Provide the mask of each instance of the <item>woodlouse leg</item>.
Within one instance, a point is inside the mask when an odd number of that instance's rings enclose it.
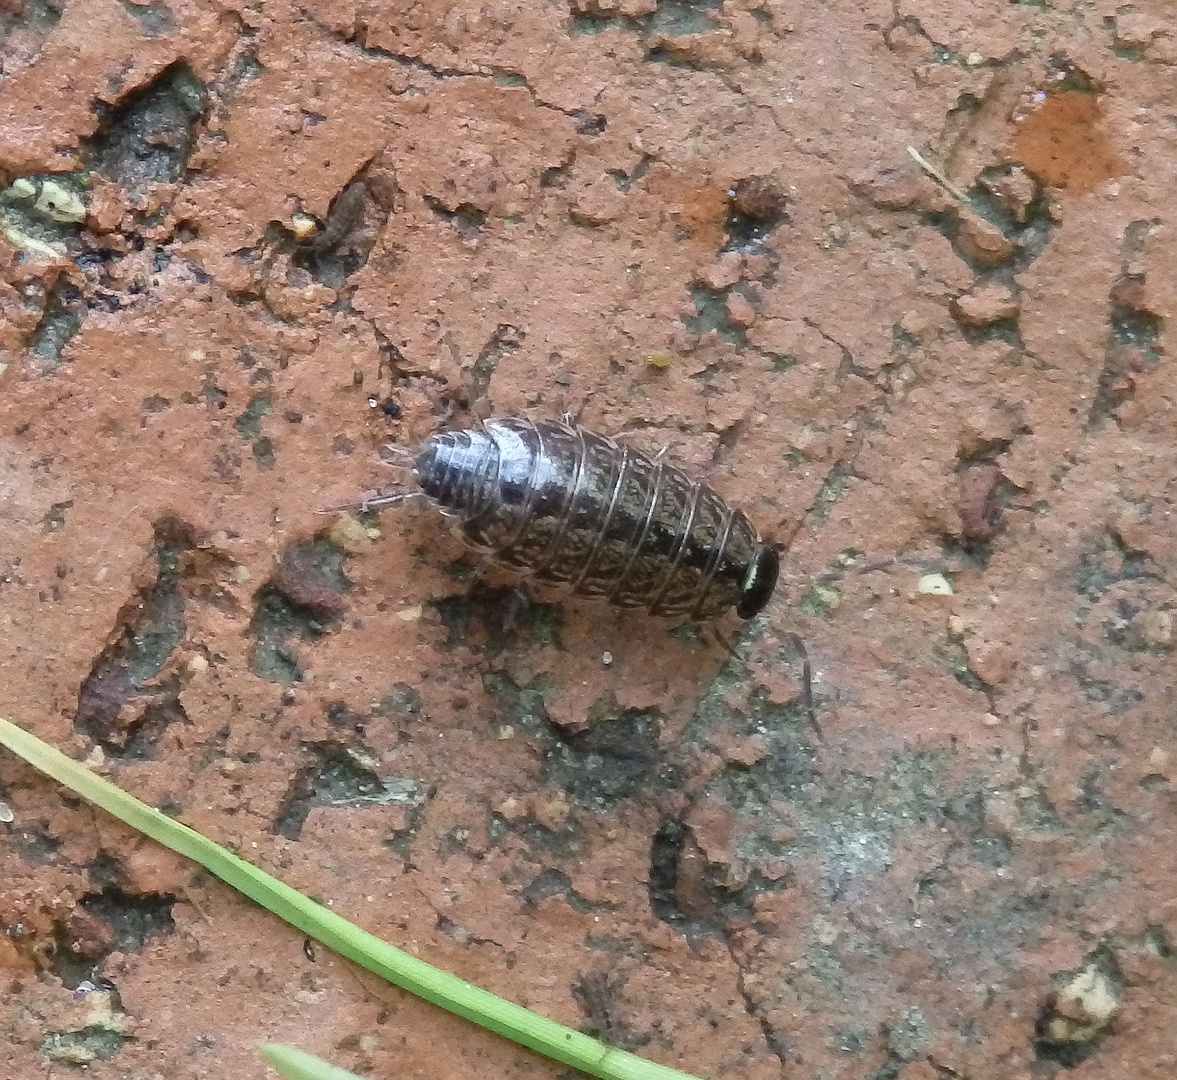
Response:
[[[495,560],[493,556],[488,554],[481,559],[474,568],[468,580],[468,586],[471,588],[478,583],[488,570],[495,565]]]
[[[560,400],[563,407],[561,413],[561,421],[565,426],[575,429],[580,427],[582,415],[594,393],[589,391],[583,395],[575,412],[567,408],[567,396],[563,391],[560,395]]]
[[[500,609],[502,613],[501,629],[504,634],[512,634],[519,623],[520,617],[525,614],[534,599],[531,587],[531,576],[524,574],[512,585],[507,593],[504,604]],[[486,557],[475,569],[474,574],[468,583],[472,589],[483,573],[496,564],[494,557]]]
[[[408,466],[413,460],[415,456],[409,449],[393,444],[385,444],[378,449],[378,456],[382,464],[396,468],[403,468]]]
[[[700,638],[705,642],[708,636],[714,637],[717,643],[724,648],[730,657],[738,661],[740,660],[739,654],[729,638],[725,637],[714,625],[705,624],[700,627]]]
[[[512,588],[508,598],[503,620],[503,632],[510,634],[516,629],[520,618],[527,610],[531,603],[531,598],[526,590],[517,585]]]

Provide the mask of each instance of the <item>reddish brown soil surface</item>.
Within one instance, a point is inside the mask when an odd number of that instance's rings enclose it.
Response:
[[[390,941],[545,1014],[707,1079],[1177,1076],[1177,441],[1177,395],[1170,329],[1177,307],[1177,21],[1165,0],[1118,4],[606,0],[542,3],[232,3],[5,0],[0,5],[0,363],[0,712]],[[255,1042],[284,1040],[372,1076],[516,1078],[567,1074],[355,969],[3,755],[0,765],[0,1034],[3,1077],[63,1076],[84,1059],[93,1078],[262,1077]],[[699,471],[791,548],[777,601],[724,648],[650,619],[550,597],[510,619],[506,591],[464,581],[472,562],[429,511],[407,508],[364,520],[315,513],[389,481],[376,449],[494,413],[556,416],[564,411]],[[807,644],[819,731],[806,719],[793,632]],[[945,174],[942,187],[908,157],[908,145]]]

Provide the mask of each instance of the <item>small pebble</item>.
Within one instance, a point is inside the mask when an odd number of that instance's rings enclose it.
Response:
[[[982,179],[981,182],[992,194],[1001,208],[1018,224],[1026,224],[1029,217],[1029,209],[1040,194],[1040,187],[1031,175],[1021,166],[1014,165],[1007,174],[988,179]]]
[[[7,803],[0,802],[0,823],[8,824],[13,822],[15,817],[14,813]]]
[[[753,325],[756,320],[757,313],[751,302],[743,294],[736,292],[732,292],[727,295],[725,302],[725,311],[729,322],[738,328],[745,329]]]
[[[318,231],[319,225],[316,217],[303,213],[295,213],[290,220],[290,226],[296,240],[302,243]]]
[[[704,270],[701,276],[702,283],[714,291],[721,291],[733,285],[741,279],[744,260],[742,256],[735,252],[726,252]],[[734,193],[729,192],[729,197]]]
[[[1174,641],[1174,621],[1171,612],[1155,609],[1148,609],[1135,614],[1128,627],[1127,642],[1130,647],[1166,650],[1172,648]]]
[[[1055,1005],[1055,1016],[1049,1021],[1048,1032],[1055,1042],[1089,1042],[1109,1025],[1121,1008],[1120,995],[1109,977],[1092,963],[1058,993]]]
[[[1016,244],[1005,237],[1001,230],[972,210],[962,209],[959,215],[959,227],[957,235],[957,245],[964,255],[987,267],[995,266],[1011,258],[1018,249]]]
[[[910,337],[918,341],[926,334],[931,324],[929,319],[921,312],[914,310],[909,310],[903,314],[899,322],[899,329]]]
[[[841,593],[835,588],[818,584],[813,586],[811,590],[811,595],[818,604],[829,612],[836,610],[841,604]]]
[[[53,180],[47,180],[42,183],[40,195],[35,205],[37,210],[56,221],[64,223],[78,223],[84,221],[86,214],[85,204],[78,195],[67,187]]]
[[[187,658],[186,667],[188,672],[192,677],[203,673],[207,671],[209,667],[208,659],[202,653],[196,653]]]
[[[950,581],[941,573],[930,573],[920,577],[917,588],[920,594],[931,595],[953,595],[954,591]]]
[[[613,654],[608,651],[602,652],[601,661],[604,666],[608,666],[612,664],[614,659]]]
[[[372,541],[368,534],[368,529],[357,518],[350,514],[344,514],[336,521],[329,534],[331,540],[348,552],[354,552],[367,546]]]
[[[831,920],[822,915],[818,915],[814,920],[813,924],[816,938],[821,945],[828,947],[835,944],[839,935],[838,929]]]
[[[522,800],[509,796],[496,805],[492,807],[493,811],[509,822],[520,820],[525,817],[528,811],[526,805]]]
[[[955,298],[950,305],[950,310],[958,322],[973,328],[982,328],[1017,318],[1020,312],[1020,301],[1012,289],[1000,283],[991,282],[981,285]]]

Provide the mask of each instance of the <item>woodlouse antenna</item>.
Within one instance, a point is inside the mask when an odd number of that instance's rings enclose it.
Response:
[[[858,566],[854,565],[825,571],[815,576],[811,579],[818,582],[837,581],[850,576],[857,576],[890,568],[895,565],[902,565],[908,560],[893,556],[884,558]]]
[[[794,632],[790,632],[785,635],[785,640],[790,644],[801,663],[801,701],[810,724],[820,740],[825,740],[817,718],[812,685],[812,667],[806,648],[800,636]],[[701,628],[701,637],[705,642],[708,635],[713,637],[716,642],[725,649],[729,656],[736,661],[743,662],[740,654],[731,640],[723,635],[715,625],[707,624]]]
[[[316,513],[323,514],[351,512],[365,512],[381,509],[392,505],[396,505],[412,499],[425,497],[425,493],[420,491],[382,493],[378,492],[365,498],[361,502],[337,505],[320,509]]]
[[[812,688],[812,670],[807,651],[802,640],[797,633],[788,633],[786,637],[802,661],[802,700],[805,707],[810,724],[820,739],[824,739],[817,718],[814,703]]]

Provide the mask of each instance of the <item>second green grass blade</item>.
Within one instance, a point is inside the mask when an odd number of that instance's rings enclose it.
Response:
[[[226,883],[322,944],[408,991],[518,1043],[603,1080],[697,1080],[690,1075],[637,1057],[534,1013],[437,968],[386,943],[238,857],[197,832],[145,804],[9,721],[0,718],[0,744],[70,789],[161,844],[197,862]]]
[[[291,1047],[271,1043],[262,1045],[258,1048],[269,1064],[287,1080],[364,1080],[355,1074]]]

